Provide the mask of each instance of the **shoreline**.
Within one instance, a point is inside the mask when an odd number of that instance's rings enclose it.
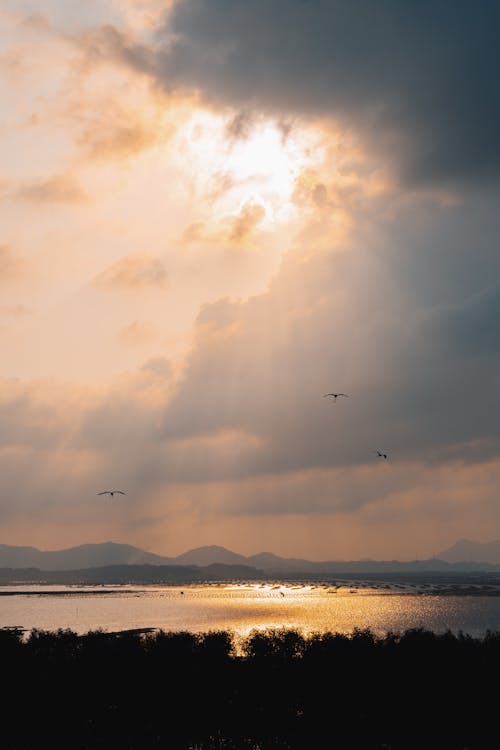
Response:
[[[27,596],[91,596],[137,594],[149,592],[154,589],[167,590],[181,590],[185,592],[202,589],[219,589],[229,588],[239,590],[249,589],[254,592],[273,592],[279,589],[286,597],[301,593],[305,590],[322,592],[329,595],[340,597],[352,595],[373,596],[471,596],[500,596],[500,583],[440,582],[433,583],[400,581],[368,581],[364,579],[349,579],[341,582],[309,581],[304,580],[261,582],[236,580],[232,581],[218,581],[174,583],[170,582],[129,582],[109,584],[103,583],[69,583],[57,584],[49,583],[17,581],[0,584],[0,597]],[[58,587],[51,590],[51,586]]]

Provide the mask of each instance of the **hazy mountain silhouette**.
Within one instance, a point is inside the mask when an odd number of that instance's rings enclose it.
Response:
[[[32,567],[44,570],[64,570],[113,565],[140,565],[144,564],[161,565],[177,564],[176,559],[165,557],[144,551],[131,545],[107,542],[94,544],[86,544],[71,548],[53,551],[42,551],[32,547],[19,547],[7,545],[0,545],[0,567],[10,567],[17,568]]]
[[[320,563],[298,558],[283,558],[268,552],[264,552],[246,558],[248,564],[267,570],[278,572],[302,571],[305,572],[317,572],[321,570],[330,569],[332,564],[336,566],[343,564],[338,561],[328,561]]]
[[[313,561],[297,558],[284,558],[269,552],[264,552],[247,557],[217,545],[198,547],[174,557],[167,557],[148,552],[130,545],[110,542],[90,544],[54,551],[42,551],[36,548],[0,545],[0,568],[34,568],[47,571],[77,570],[110,566],[196,566],[202,568],[215,565],[236,568],[241,567],[259,570],[270,576],[298,575],[302,574],[315,575],[337,573],[429,571],[500,569],[500,541],[481,544],[462,540],[434,558],[414,561],[384,560],[339,560]]]
[[[439,558],[448,562],[453,563],[469,562],[473,561],[479,563],[500,564],[500,540],[482,543],[465,539],[461,539],[447,549],[438,554]]]
[[[254,564],[250,559],[240,554],[235,553],[221,546],[212,545],[195,548],[179,555],[175,559],[176,564],[193,565],[203,566],[220,563],[230,565],[245,565]]]

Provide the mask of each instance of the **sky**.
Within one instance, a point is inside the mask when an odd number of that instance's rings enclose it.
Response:
[[[0,543],[51,549],[108,541],[127,543],[167,556],[212,543],[249,556],[263,551],[314,560],[423,559],[465,538],[486,542],[500,537],[500,140],[500,6],[487,0],[424,0],[420,3],[380,0],[86,0],[0,0]],[[122,489],[124,496],[97,495],[107,489]]]

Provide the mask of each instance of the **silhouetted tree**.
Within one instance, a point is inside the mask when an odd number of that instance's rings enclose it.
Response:
[[[448,631],[438,634],[418,628],[379,637],[369,630],[355,630],[352,634],[316,633],[306,636],[297,630],[284,628],[250,633],[237,650],[234,635],[227,631],[135,633],[112,634],[97,630],[81,636],[66,630],[51,632],[35,629],[25,638],[20,630],[0,629],[0,654],[5,690],[2,702],[2,750],[33,750],[47,746],[54,750],[154,750],[319,750],[325,748],[376,750],[491,750],[491,721],[496,709],[496,692],[490,688],[500,666],[500,633],[489,632],[481,639]]]

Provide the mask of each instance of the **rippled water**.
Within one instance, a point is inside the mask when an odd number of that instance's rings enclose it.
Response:
[[[399,632],[412,627],[422,627],[438,632],[448,630],[482,636],[488,630],[500,630],[500,596],[414,595],[370,589],[329,588],[319,585],[275,586],[239,584],[235,585],[205,585],[184,587],[166,586],[94,586],[80,587],[48,586],[0,587],[0,594],[0,627],[19,626],[28,631],[34,628],[50,630],[69,628],[81,634],[98,628],[108,631],[147,628],[158,628],[171,631],[186,630],[197,632],[218,629],[230,630],[240,635],[247,635],[251,630],[278,627],[297,628],[306,633],[327,631],[349,633],[356,628],[370,628],[374,633]]]

